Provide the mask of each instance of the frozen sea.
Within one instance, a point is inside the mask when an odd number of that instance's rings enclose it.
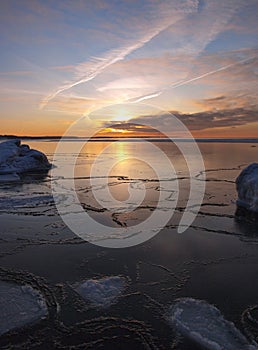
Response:
[[[188,165],[179,149],[171,142],[150,140],[155,147],[150,151],[148,144],[133,140],[100,140],[91,142],[68,140],[63,143],[62,152],[56,152],[57,140],[26,140],[30,147],[44,152],[55,166],[47,175],[29,174],[16,183],[0,184],[0,293],[0,306],[15,319],[14,325],[4,325],[5,318],[0,315],[1,328],[0,349],[156,349],[195,350],[202,349],[194,339],[178,329],[171,320],[170,312],[179,300],[203,300],[212,315],[214,308],[219,309],[219,318],[210,322],[216,325],[216,334],[204,344],[208,344],[220,337],[219,320],[226,320],[233,323],[250,344],[258,339],[258,223],[235,219],[237,193],[235,187],[235,179],[247,164],[258,162],[258,142],[198,142],[205,166],[204,170],[195,166],[192,180]],[[84,225],[84,239],[72,232],[62,220],[51,192],[54,183],[58,202],[69,204],[69,192],[74,185],[81,207],[93,221],[106,227],[104,241],[113,238],[124,241],[123,232],[147,220],[155,211],[158,221],[165,213],[175,211],[167,223],[161,224],[159,232],[151,234],[148,225],[135,234],[147,233],[142,243],[122,248],[108,248],[101,245],[104,233],[93,232],[92,226]],[[178,227],[186,206],[192,181],[205,184],[205,194],[198,214],[190,227],[178,234]],[[12,295],[18,295],[20,304],[9,309],[8,284],[12,290]],[[195,321],[194,308],[191,304],[187,311],[187,326],[191,331],[191,318]],[[44,309],[31,309],[33,295],[39,296]],[[174,167],[174,172],[163,164],[161,157],[164,153]],[[79,144],[80,151],[71,174],[71,167]],[[209,323],[209,312],[205,312],[201,316]],[[197,206],[193,204],[189,210],[195,215]],[[25,290],[34,292],[29,294],[21,294]],[[25,322],[18,322],[22,315]],[[70,210],[68,204],[66,216]]]

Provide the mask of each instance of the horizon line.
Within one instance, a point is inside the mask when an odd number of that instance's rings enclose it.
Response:
[[[61,140],[62,138],[65,140],[78,140],[82,139],[97,140],[102,140],[109,139],[107,140],[116,139],[121,139],[125,140],[136,139],[145,139],[162,140],[166,140],[175,139],[185,141],[200,141],[198,142],[207,141],[240,141],[253,142],[258,143],[258,137],[195,137],[191,138],[173,137],[174,136],[169,137],[149,136],[150,135],[133,136],[127,137],[129,136],[96,136],[92,137],[84,136],[64,136],[56,135],[52,136],[48,135],[37,136],[25,135],[0,135],[0,139],[21,139],[25,140],[27,139],[34,140],[41,140],[45,139],[56,140]]]

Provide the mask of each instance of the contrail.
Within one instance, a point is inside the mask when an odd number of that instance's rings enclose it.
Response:
[[[162,94],[163,90],[161,91],[155,93],[155,92],[149,95],[145,95],[140,97],[141,98],[137,98],[136,100],[131,101],[133,103],[137,103],[142,101],[148,99],[154,98],[160,96]],[[130,102],[130,100],[128,101]]]
[[[228,69],[239,64],[244,63],[253,59],[257,57],[256,56],[252,56],[252,57],[244,59],[234,63],[226,65],[217,69],[203,74],[197,77],[186,80],[179,83],[175,83],[161,90],[151,93],[152,94],[141,96],[135,100],[128,101],[132,103],[137,103],[142,101],[160,96],[162,93],[170,88],[176,88],[181,86],[186,85],[192,82],[199,80],[203,78]]]
[[[80,84],[88,82],[94,79],[102,72],[110,66],[123,59],[136,50],[142,47],[155,37],[175,23],[188,13],[192,12],[196,9],[193,2],[192,6],[190,6],[183,11],[174,18],[170,19],[163,18],[164,23],[155,26],[146,34],[135,43],[128,46],[113,50],[108,53],[103,57],[98,57],[92,58],[92,61],[83,63],[75,67],[77,71],[77,80],[70,81],[61,86],[45,98],[40,105],[40,109],[44,108],[48,102],[64,91]],[[197,53],[203,50],[204,46],[212,40],[218,33],[232,15],[238,6],[239,0],[231,0],[231,6],[226,6],[225,10],[216,22],[215,22],[211,32],[201,45],[198,45]],[[164,91],[162,90],[145,96],[139,97],[136,101],[138,102],[159,96]],[[164,16],[168,17],[168,11],[166,11]],[[213,10],[212,6],[208,11]],[[181,83],[186,84],[191,81]],[[212,74],[210,71],[207,75]],[[193,78],[197,80],[199,78]]]
[[[252,57],[248,58],[247,58],[231,64],[229,64],[217,69],[203,74],[199,76],[180,83],[170,85],[172,86],[170,87],[176,88],[192,82],[203,78],[205,77],[216,73],[227,69],[242,63],[246,62],[255,58],[255,56]]]
[[[141,38],[138,42],[129,46],[118,49],[112,51],[104,57],[100,58],[95,58],[92,64],[93,66],[87,71],[86,75],[82,76],[80,79],[73,82],[69,82],[58,89],[53,93],[48,96],[42,101],[40,105],[40,109],[44,108],[47,103],[58,95],[62,92],[80,84],[93,80],[97,76],[104,70],[115,63],[122,60],[131,53],[140,48],[150,41],[160,33],[168,28],[174,23],[179,20],[183,16],[178,16],[177,18],[166,22],[166,24],[160,25]],[[80,66],[83,66],[83,64],[77,66],[77,71]]]

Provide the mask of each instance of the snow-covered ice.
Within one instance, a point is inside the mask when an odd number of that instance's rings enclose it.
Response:
[[[81,295],[82,298],[97,306],[107,307],[114,303],[117,299],[122,293],[126,287],[127,283],[127,279],[123,277],[119,276],[113,276],[109,277],[105,277],[100,279],[90,279],[75,287],[76,292]]]
[[[14,139],[6,141],[0,143],[0,182],[12,182],[20,180],[20,174],[27,173],[33,171],[38,171],[40,172],[49,170],[51,166],[45,154],[39,151],[32,149],[27,145],[22,145],[20,139]]]
[[[257,349],[256,346],[250,344],[241,332],[237,329],[233,323],[226,320],[221,313],[215,306],[211,305],[205,301],[188,298],[177,299],[179,300],[169,309],[169,320],[176,329],[185,336],[191,339],[200,345],[205,349],[210,350],[253,350]]]
[[[238,194],[238,198],[237,202],[238,206],[243,207],[253,212],[257,212],[258,214],[258,163],[252,163],[243,170],[240,174],[236,180],[236,186]]]
[[[47,306],[45,300],[39,291],[35,290],[31,286],[27,285],[20,285],[3,281],[0,281],[0,335],[1,335],[11,330],[16,329],[31,323],[38,321],[43,318],[47,316],[48,312]]]

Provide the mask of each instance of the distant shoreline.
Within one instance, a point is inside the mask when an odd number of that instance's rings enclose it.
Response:
[[[129,137],[122,137],[102,136],[89,138],[85,137],[71,136],[67,137],[57,136],[27,136],[5,135],[0,135],[0,141],[7,140],[15,139],[28,140],[39,140],[54,141],[58,141],[62,139],[67,142],[71,141],[75,141],[79,142],[81,141],[94,142],[99,142],[118,141],[135,142],[143,140],[143,139],[150,140],[153,142],[166,142],[172,140],[179,142],[193,142],[193,140],[200,143],[205,142],[230,143],[258,143],[258,138],[195,138],[191,139],[183,138],[161,138],[146,136],[136,136],[128,138]]]

